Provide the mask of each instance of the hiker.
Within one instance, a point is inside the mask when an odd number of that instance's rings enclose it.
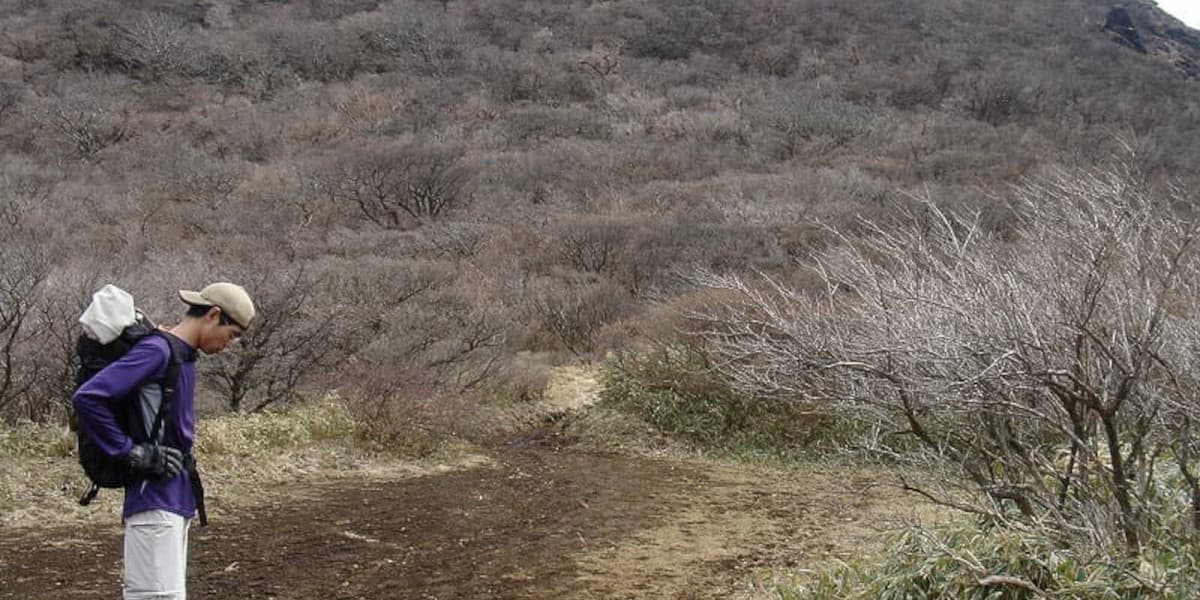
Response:
[[[180,297],[188,306],[185,317],[174,327],[162,327],[141,338],[122,356],[90,377],[76,390],[72,399],[81,433],[88,436],[102,452],[133,472],[137,480],[125,485],[122,517],[124,525],[124,560],[123,593],[124,600],[163,599],[185,599],[188,526],[198,512],[204,525],[203,494],[191,455],[194,439],[194,397],[196,353],[217,354],[245,332],[256,314],[252,300],[242,287],[229,283],[214,283],[198,291],[179,291]],[[141,417],[130,421],[144,424],[137,434],[126,433],[136,429],[122,426],[119,415],[133,412]],[[168,409],[152,430],[149,425],[156,417],[157,408],[146,409],[148,397]],[[166,381],[172,372],[177,374],[172,381]]]

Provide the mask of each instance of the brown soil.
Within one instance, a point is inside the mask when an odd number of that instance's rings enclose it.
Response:
[[[667,458],[647,458],[591,453],[562,446],[555,434],[545,432],[495,448],[492,465],[413,478],[300,482],[273,495],[274,501],[234,514],[216,513],[208,529],[192,528],[189,593],[193,599],[336,599],[727,598],[746,586],[746,576],[761,567],[784,565],[803,566],[830,556],[850,557],[873,534],[869,526],[901,505],[894,492],[868,485],[866,476],[811,472],[799,473]],[[119,525],[67,529],[10,531],[0,537],[0,598],[113,598],[119,596],[121,542]]]

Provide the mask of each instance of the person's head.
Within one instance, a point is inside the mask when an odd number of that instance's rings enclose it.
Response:
[[[198,292],[181,290],[179,296],[189,307],[185,318],[195,324],[196,349],[208,354],[214,354],[221,351],[248,329],[255,315],[255,307],[250,297],[242,287],[231,283],[220,282],[208,285]]]

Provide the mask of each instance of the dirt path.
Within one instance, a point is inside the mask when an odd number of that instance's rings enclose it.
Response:
[[[870,476],[818,471],[791,472],[709,462],[598,453],[574,449],[559,427],[551,426],[492,447],[490,459],[472,468],[421,475],[300,482],[274,491],[266,503],[234,512],[216,512],[208,529],[192,528],[189,597],[219,600],[441,599],[723,599],[745,591],[747,576],[757,568],[784,565],[802,566],[831,556],[850,557],[876,536],[871,527],[911,502],[887,488],[870,485]],[[103,599],[119,597],[121,542],[119,526],[101,526],[9,531],[0,537],[0,599]],[[597,387],[593,374],[581,369],[560,369],[548,386],[546,414],[560,415],[595,403]]]
[[[494,464],[468,470],[403,479],[300,484],[278,491],[278,501],[240,514],[215,514],[210,528],[192,530],[189,591],[192,598],[277,600],[383,598],[412,599],[555,598],[728,598],[750,569],[763,565],[808,561],[833,554],[849,555],[893,496],[879,488],[861,489],[867,482],[816,472],[799,478],[742,467],[587,453],[557,446],[554,435],[534,436],[494,449]],[[0,598],[114,598],[119,592],[120,530],[115,526],[89,529],[11,532],[0,539]]]

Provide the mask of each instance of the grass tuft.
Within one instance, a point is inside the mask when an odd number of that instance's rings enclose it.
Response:
[[[856,563],[838,563],[821,570],[810,582],[777,585],[768,597],[786,600],[894,600],[918,598],[949,598],[973,600],[1016,600],[1050,598],[1081,600],[1129,600],[1147,598],[1178,600],[1193,598],[1200,581],[1200,554],[1195,546],[1162,544],[1135,561],[1123,557],[1117,548],[1109,552],[1088,552],[1055,544],[1040,532],[984,527],[962,521],[931,529],[914,528],[897,533],[888,545],[893,551],[887,558],[872,557]]]
[[[414,456],[407,447],[391,445],[369,436],[370,428],[336,397],[314,402],[295,404],[279,410],[249,415],[234,414],[198,420],[196,455],[205,482],[210,514],[256,503],[270,495],[275,487],[311,478],[410,476],[455,465],[476,464],[482,459],[471,454],[471,447],[446,437]],[[122,495],[119,490],[103,490],[92,507],[78,507],[77,500],[89,485],[75,457],[75,435],[65,427],[26,423],[0,427],[0,522],[3,526],[28,527],[112,519],[119,514]]]
[[[633,415],[670,438],[687,443],[700,450],[742,460],[791,460],[802,458],[820,445],[845,435],[844,426],[836,420],[808,409],[800,403],[760,398],[740,393],[730,387],[713,369],[706,357],[692,349],[681,347],[664,347],[652,352],[620,355],[609,359],[601,370],[600,407]]]

